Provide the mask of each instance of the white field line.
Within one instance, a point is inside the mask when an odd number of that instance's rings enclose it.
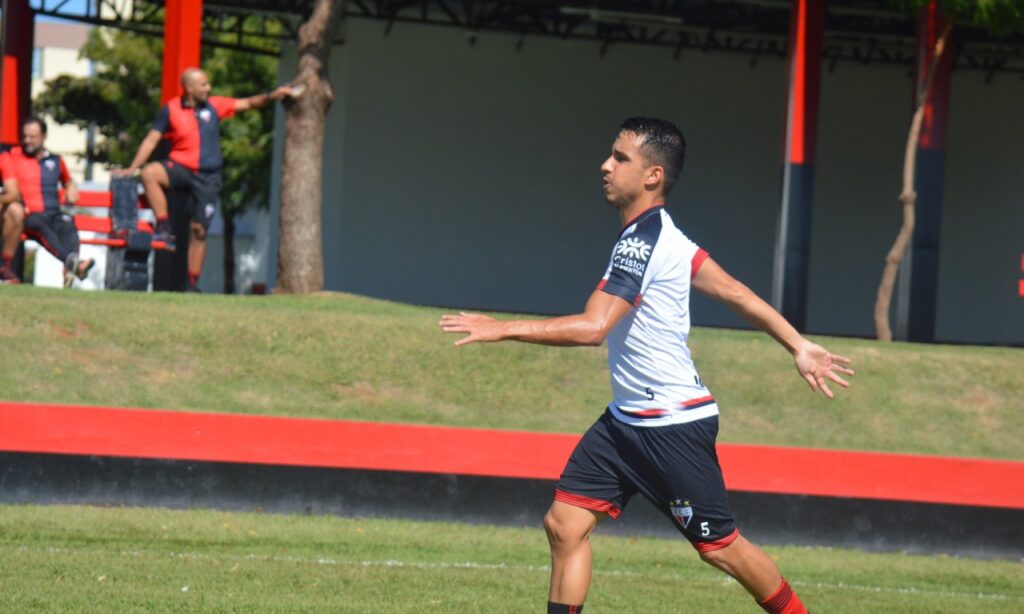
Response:
[[[438,562],[404,561],[392,559],[355,561],[320,557],[301,557],[290,555],[251,554],[239,555],[213,555],[195,552],[156,552],[136,550],[125,550],[118,554],[125,557],[156,558],[167,557],[191,560],[216,560],[294,563],[332,566],[425,569],[456,569],[512,571],[550,574],[550,565],[512,565],[501,563],[483,563],[470,561],[456,562]],[[887,587],[855,584],[790,580],[791,585],[830,590],[964,598],[1018,602],[1024,603],[1024,596],[981,592],[944,591],[909,587]],[[698,581],[708,584],[736,584],[734,580],[722,574],[688,572],[684,574],[663,573],[655,574],[635,572],[626,570],[605,570],[594,568],[594,576],[610,576],[648,578],[667,581]],[[53,554],[73,554],[80,550],[55,547],[32,547],[22,546],[0,546],[0,550],[24,552],[32,551]]]

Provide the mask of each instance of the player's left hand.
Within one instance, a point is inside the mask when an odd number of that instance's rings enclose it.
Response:
[[[821,346],[806,340],[794,354],[794,359],[799,373],[808,383],[813,391],[820,391],[829,399],[835,397],[825,380],[830,380],[845,388],[849,388],[849,382],[839,375],[839,373],[852,377],[855,373],[849,366],[852,361],[848,358],[831,353]]]
[[[468,333],[468,335],[456,341],[455,345],[460,346],[475,342],[489,342],[501,340],[500,329],[500,322],[492,317],[481,314],[476,314],[461,312],[457,315],[444,314],[438,323],[445,332],[454,333]]]

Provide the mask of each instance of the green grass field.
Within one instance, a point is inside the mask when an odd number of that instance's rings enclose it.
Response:
[[[5,611],[208,612],[338,611],[347,612],[542,612],[548,579],[548,553],[543,530],[509,528],[385,520],[189,511],[63,507],[0,507],[0,608]],[[1019,563],[805,548],[767,548],[812,610],[827,613],[1021,612],[1024,608],[1024,567]],[[690,545],[673,540],[615,538],[595,535],[595,576],[586,612],[760,612],[739,585],[700,562]]]
[[[456,337],[442,333],[436,325],[443,309],[410,306],[346,295],[242,297],[153,294],[64,292],[28,287],[4,287],[0,291],[0,345],[8,358],[0,372],[0,396],[6,400],[51,402],[352,419],[581,433],[603,409],[610,395],[604,348],[553,348],[511,343],[451,347]],[[690,337],[698,368],[723,410],[720,441],[1024,460],[1024,349],[887,344],[845,338],[817,338],[835,352],[853,357],[858,373],[850,390],[840,391],[833,402],[810,392],[793,368],[789,356],[763,333],[697,328]]]
[[[609,395],[604,348],[561,349],[508,343],[454,348],[436,324],[443,309],[415,307],[344,295],[241,297],[64,292],[27,287],[1,287],[0,341],[8,358],[0,372],[0,399],[387,421],[580,433],[602,409]],[[521,529],[388,520],[164,510],[45,506],[0,506],[0,611],[190,612],[315,611],[376,612],[537,612],[543,609],[548,578],[548,550],[540,525]],[[879,344],[853,339],[819,339],[835,352],[852,356],[858,371],[853,387],[831,402],[806,390],[785,353],[763,334],[698,328],[690,335],[697,365],[723,409],[721,441],[1024,460],[1024,349]],[[814,612],[1024,612],[1024,564],[1018,561],[986,561],[816,548],[766,548]],[[678,540],[615,538],[595,535],[595,579],[586,612],[760,612],[738,585],[699,561],[692,548]]]

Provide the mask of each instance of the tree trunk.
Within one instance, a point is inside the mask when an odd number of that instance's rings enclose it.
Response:
[[[877,339],[883,341],[892,341],[892,336],[889,315],[893,288],[903,256],[914,231],[916,195],[914,188],[917,146],[926,103],[933,79],[952,28],[952,24],[947,24],[942,34],[936,42],[932,60],[927,77],[918,95],[905,150],[902,192],[899,197],[903,212],[903,221],[894,243],[888,253],[878,289],[874,311],[874,318]]]
[[[224,293],[230,295],[235,293],[236,285],[235,274],[236,264],[234,244],[235,230],[234,215],[224,212],[223,218],[224,222],[224,230],[223,234],[224,244],[223,264],[224,270]]]
[[[311,15],[298,32],[298,74],[292,84],[305,87],[302,94],[294,99],[285,98],[286,126],[280,199],[280,235],[277,288],[281,291],[292,293],[309,293],[323,289],[322,224],[321,220],[323,144],[326,114],[333,100],[333,94],[328,78],[328,61],[336,31],[344,13],[345,0],[316,0]]]

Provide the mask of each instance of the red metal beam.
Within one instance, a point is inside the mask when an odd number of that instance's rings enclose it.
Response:
[[[948,120],[951,85],[951,74],[954,56],[953,41],[947,40],[944,52],[939,61],[926,103],[919,141],[919,148],[926,150],[944,150],[946,142],[946,128]],[[935,45],[947,25],[947,20],[935,0],[933,0],[920,12],[918,20],[916,84],[914,102],[924,86],[930,66],[934,60]]]
[[[203,5],[202,0],[167,0],[165,8],[164,50],[161,95],[161,105],[182,93],[180,79],[182,72],[187,68],[200,66],[200,57]]]
[[[816,131],[819,101],[825,10],[825,0],[792,0],[789,42],[789,83],[787,113],[786,161],[791,164],[813,163],[816,149]]]
[[[573,435],[330,420],[2,402],[0,406],[0,450],[14,452],[146,458],[434,473],[555,480],[580,436]],[[717,449],[729,489],[739,491],[859,498],[1024,509],[1024,462],[761,446],[720,444]]]
[[[20,123],[29,114],[30,104],[31,72],[34,31],[34,16],[27,0],[3,0],[2,7],[3,28],[2,63],[0,70],[0,128],[0,143],[7,145],[17,144],[20,140]]]

